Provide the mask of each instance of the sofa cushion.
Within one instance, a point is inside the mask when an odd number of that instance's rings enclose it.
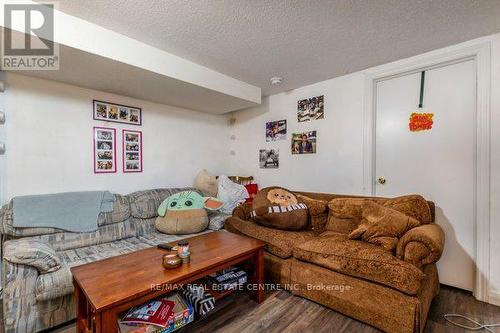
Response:
[[[349,235],[349,239],[361,239],[372,244],[379,245],[389,251],[395,250],[399,239],[409,230],[420,225],[419,221],[398,211],[378,204],[371,201],[367,201],[363,204],[362,213],[362,223],[353,231]]]
[[[54,272],[46,274],[39,275],[36,281],[35,290],[35,296],[37,301],[44,301],[54,299],[69,294],[73,293],[74,290],[72,282],[72,275],[69,266],[63,265],[60,269]]]
[[[142,242],[148,244],[151,246],[155,246],[162,243],[168,243],[187,238],[207,233],[212,232],[212,231],[208,229],[198,233],[194,234],[174,235],[164,234],[159,232],[155,232],[143,235],[137,238]]]
[[[146,219],[156,217],[158,216],[157,210],[161,203],[168,197],[174,194],[182,191],[186,191],[190,190],[199,193],[197,189],[191,188],[167,188],[163,189],[158,189],[139,191],[127,195],[130,203],[131,215],[135,218]]]
[[[61,269],[51,273],[39,275],[36,282],[35,292],[37,301],[43,301],[57,298],[72,293],[73,291],[72,277],[70,268],[84,264],[128,253],[157,245],[161,243],[172,242],[181,239],[194,236],[196,235],[168,235],[156,232],[141,236],[129,238],[107,243],[89,246],[58,252],[58,256],[61,258],[62,264]]]
[[[69,268],[92,262],[127,253],[149,247],[151,246],[134,237],[123,239],[123,240],[102,244],[95,245],[79,248],[64,251],[57,253],[63,262],[63,267],[58,271],[47,274],[40,275],[37,279],[35,292],[37,301],[47,300],[57,298],[73,292],[72,276]]]
[[[116,223],[122,222],[130,218],[130,205],[128,197],[117,194],[114,194],[115,200],[113,203],[113,212],[100,213],[98,219],[98,226],[101,226]]]
[[[301,194],[297,194],[297,197],[303,201],[306,205],[308,209],[309,215],[309,223],[311,230],[315,230],[315,233],[319,234],[323,232],[327,221],[327,214],[328,202],[324,200],[316,199]]]
[[[365,279],[392,287],[405,293],[412,295],[417,294],[420,289],[422,279],[425,277],[421,270],[409,263],[399,260],[389,252],[378,246],[361,241],[351,240],[346,235],[327,231],[318,237],[302,244],[296,246],[293,251],[293,255],[296,259],[315,264],[348,275]]]
[[[107,243],[132,237],[137,235],[136,223],[135,219],[128,219],[123,222],[104,225],[98,228],[98,230],[91,232],[78,233],[70,232],[61,232],[53,234],[35,236],[34,238],[50,244],[53,246],[56,251],[62,251],[76,248],[80,248],[98,244]]]
[[[259,225],[254,222],[242,220],[238,218],[232,217],[226,220],[225,227],[228,231],[239,234],[258,239],[266,243],[265,249],[269,252],[283,259],[290,258],[294,247],[311,239],[314,237],[314,232],[309,230],[305,231],[289,231],[270,228]]]
[[[349,234],[361,223],[362,215],[362,209],[364,202],[369,201],[375,202],[386,207],[391,208],[416,219],[423,224],[431,223],[433,219],[430,207],[426,200],[421,195],[408,195],[395,198],[367,198],[355,197],[337,198],[330,201],[328,205],[329,209],[328,221],[325,227],[326,230]]]
[[[26,265],[34,267],[42,274],[52,272],[58,270],[61,266],[61,261],[55,250],[47,243],[27,238],[22,239],[12,240],[5,242],[3,259],[15,264]]]

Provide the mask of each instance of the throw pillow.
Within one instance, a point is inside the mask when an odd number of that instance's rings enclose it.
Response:
[[[188,234],[201,232],[207,228],[209,222],[207,213],[204,209],[215,210],[221,208],[223,203],[215,198],[207,197],[203,197],[198,193],[194,191],[183,191],[170,196],[161,203],[158,209],[158,216],[155,222],[155,226],[158,231],[168,234]]]
[[[361,223],[362,217],[362,208],[365,202],[371,201],[377,203],[386,207],[391,208],[416,219],[423,224],[427,224],[432,222],[432,217],[430,208],[426,200],[421,195],[407,195],[394,198],[379,198],[349,197],[332,199],[328,204],[329,210],[328,221],[325,227],[326,230],[348,234],[354,230]]]
[[[403,236],[407,231],[421,224],[419,221],[412,217],[406,215],[393,209],[385,207],[371,201],[366,201],[362,207],[362,223],[353,231],[349,235],[349,239],[361,239],[370,243],[382,246],[385,250],[392,251],[396,248],[399,238]]]
[[[414,195],[409,195],[388,199],[383,203],[384,206],[391,208],[400,212],[406,215],[414,218],[419,221],[423,224],[427,224],[432,223],[432,217],[431,210],[427,201],[422,196],[413,194]]]
[[[259,191],[253,201],[253,210],[251,213],[251,219],[257,223],[267,227],[286,230],[300,230],[306,228],[308,224],[308,210],[306,204],[289,190],[279,187],[268,187]]]
[[[203,170],[199,172],[195,179],[194,187],[203,193],[203,195],[213,197],[217,197],[218,185],[217,176],[210,174],[207,170],[203,169]]]
[[[4,249],[4,259],[12,263],[26,265],[34,267],[41,273],[48,273],[60,269],[61,265],[61,261],[53,248],[48,244],[40,241],[27,239],[18,239],[16,240],[12,240],[5,242]]]
[[[247,189],[243,185],[235,183],[226,176],[224,175],[219,176],[218,189],[218,199],[224,202],[224,204],[220,210],[223,213],[228,214],[232,214],[233,210],[239,205],[245,202],[245,201],[249,196]]]

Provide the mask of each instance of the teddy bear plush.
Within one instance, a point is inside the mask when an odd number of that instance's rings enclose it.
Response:
[[[302,199],[285,188],[277,187],[268,187],[259,191],[253,200],[252,206],[251,219],[257,223],[267,227],[286,230],[300,230],[305,228],[308,224],[308,209]]]
[[[155,222],[155,226],[158,231],[168,234],[188,234],[200,232],[206,229],[209,222],[206,210],[216,210],[222,207],[223,202],[213,197],[204,197],[194,191],[183,191],[167,197],[160,205],[158,209],[158,216]]]

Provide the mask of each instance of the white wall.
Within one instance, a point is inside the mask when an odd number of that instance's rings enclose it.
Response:
[[[5,202],[17,195],[52,193],[70,191],[107,189],[119,193],[127,193],[142,189],[176,186],[191,186],[198,170],[205,168],[217,174],[227,172],[228,162],[228,147],[223,143],[228,141],[227,116],[217,116],[86,89],[46,80],[37,79],[10,73],[6,75],[5,101],[7,117],[5,132],[7,154],[0,157],[4,162],[1,202]],[[116,174],[93,174],[93,126],[117,128],[117,161],[118,169]],[[133,126],[92,120],[92,99],[140,107],[143,111],[143,126]],[[143,172],[124,174],[121,170],[121,128],[126,128],[143,131]]]
[[[356,194],[363,194],[363,104],[365,93],[365,72],[362,71],[322,82],[265,98],[261,106],[234,113],[236,121],[230,132],[236,137],[231,143],[231,149],[236,152],[231,158],[231,173],[242,175],[253,175],[260,186],[280,185],[294,189],[325,192]],[[500,33],[481,39],[491,41],[492,48],[491,125],[491,248],[490,281],[490,301],[500,304],[500,79]],[[325,98],[325,119],[298,124],[296,117],[297,100],[323,94]],[[318,130],[318,153],[311,155],[290,155],[290,134],[295,131]],[[265,123],[272,120],[288,119],[288,140],[265,143]],[[260,169],[258,162],[258,150],[265,148],[280,148],[280,169]]]
[[[363,180],[362,150],[363,138],[363,94],[364,76],[360,73],[353,74],[322,82],[265,98],[261,106],[235,113],[236,122],[231,129],[231,134],[235,136],[231,148],[236,154],[231,156],[231,173],[241,175],[254,175],[261,187],[279,184],[293,189],[354,194],[362,192]],[[298,123],[296,115],[297,100],[318,95],[325,95],[325,119]],[[291,133],[317,130],[317,153],[309,155],[291,155]],[[287,140],[271,142],[265,142],[265,123],[269,121],[287,119]],[[259,169],[259,149],[269,149],[279,147],[280,159],[279,169]]]

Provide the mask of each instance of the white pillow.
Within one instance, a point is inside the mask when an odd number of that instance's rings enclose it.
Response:
[[[232,211],[239,205],[244,202],[249,196],[247,189],[242,185],[232,182],[226,175],[220,175],[218,181],[218,198],[225,203],[219,211],[226,214],[232,214]]]
[[[225,220],[226,220],[233,215],[229,214],[226,214],[221,212],[214,212],[213,214],[209,214],[209,222],[208,229],[213,230],[219,230],[223,228],[224,226]]]

